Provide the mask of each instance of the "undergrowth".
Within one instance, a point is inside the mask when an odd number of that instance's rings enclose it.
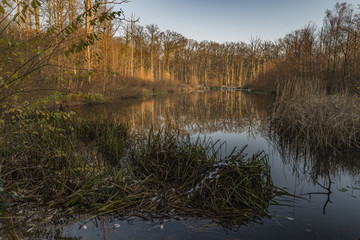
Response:
[[[164,130],[156,132],[152,131],[141,137],[133,135],[125,124],[100,121],[93,121],[77,118],[74,113],[60,112],[50,112],[43,110],[20,107],[10,111],[3,111],[0,132],[0,180],[2,192],[0,196],[4,212],[16,207],[32,208],[41,206],[49,208],[72,209],[79,213],[98,215],[112,213],[129,216],[139,216],[143,218],[180,216],[209,218],[226,226],[239,225],[258,220],[263,216],[269,216],[268,206],[274,202],[275,197],[286,193],[273,185],[265,155],[261,152],[249,158],[243,151],[234,152],[223,159],[219,159],[219,155],[213,144],[181,138],[179,134],[174,134]]]

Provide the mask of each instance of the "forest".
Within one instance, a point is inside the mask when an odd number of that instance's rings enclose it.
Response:
[[[6,98],[10,90],[26,92],[60,91],[69,93],[78,91],[98,93],[114,97],[129,92],[123,89],[135,89],[133,95],[142,95],[147,88],[161,88],[165,86],[177,86],[181,84],[194,87],[201,85],[235,87],[249,87],[260,90],[277,91],[278,86],[291,79],[321,82],[329,93],[356,90],[359,74],[360,20],[359,13],[349,3],[336,4],[333,10],[326,11],[323,26],[318,27],[310,23],[303,28],[292,32],[274,42],[253,38],[249,43],[239,42],[218,43],[209,41],[198,42],[187,38],[176,32],[169,30],[162,31],[156,24],[141,26],[134,16],[126,17],[119,7],[127,2],[110,3],[106,1],[28,1],[5,1],[1,6],[1,54],[8,57],[1,62],[2,73],[0,89]]]
[[[202,128],[224,129],[229,121],[234,123],[227,131],[241,132],[249,126],[237,118],[247,116],[252,125],[257,126],[256,111],[246,100],[246,95],[236,96],[241,91],[265,94],[266,109],[266,120],[260,122],[271,138],[298,153],[300,148],[307,153],[351,151],[360,149],[360,106],[358,96],[360,73],[360,10],[347,3],[337,3],[332,10],[326,10],[322,26],[315,26],[311,22],[273,42],[254,37],[249,43],[239,41],[222,43],[192,40],[172,30],[162,30],[155,23],[145,26],[135,17],[123,12],[120,7],[128,0],[1,0],[0,5],[0,225],[7,224],[13,229],[12,211],[39,207],[68,216],[74,213],[98,216],[115,213],[122,216],[136,216],[145,220],[154,217],[195,217],[211,219],[225,228],[234,229],[270,216],[269,206],[278,204],[278,197],[296,197],[273,183],[267,156],[262,150],[248,158],[244,146],[222,158],[216,143],[195,140],[168,125],[156,132],[151,126],[144,135],[130,129],[130,123],[101,118],[89,119],[77,115],[67,107],[84,104],[90,107],[121,99],[131,102],[136,98],[147,97],[163,93],[189,93],[198,89],[217,89],[219,96],[212,104],[214,109],[205,109],[195,101],[192,110],[193,119],[202,112],[199,126],[192,122],[194,132]],[[187,111],[184,97],[176,107],[167,102],[162,109],[173,110],[173,115],[179,114],[173,109]],[[7,234],[13,238],[17,234],[15,230]],[[202,102],[207,103],[207,97],[198,97]],[[217,108],[224,110],[219,119]],[[143,124],[145,114],[138,116]],[[132,116],[134,123],[137,116],[131,111]],[[155,119],[164,120],[162,114]]]

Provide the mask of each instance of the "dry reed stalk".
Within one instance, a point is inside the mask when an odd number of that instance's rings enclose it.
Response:
[[[335,95],[328,95],[319,81],[312,82],[294,79],[287,82],[282,88],[281,94],[277,99],[272,117],[272,129],[280,134],[303,144],[312,148],[325,151],[331,149],[341,150],[359,148],[360,146],[360,105],[357,97],[346,93]]]

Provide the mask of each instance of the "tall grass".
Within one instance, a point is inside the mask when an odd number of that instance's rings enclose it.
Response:
[[[345,92],[331,95],[327,94],[325,87],[318,81],[307,81],[299,79],[289,80],[289,81],[279,89],[280,94],[277,99],[272,117],[272,129],[285,138],[289,138],[292,142],[300,143],[310,148],[322,151],[333,150],[339,150],[358,149],[360,146],[360,106],[358,97]]]
[[[0,197],[14,207],[24,204],[27,208],[42,206],[50,208],[70,208],[79,213],[96,214],[116,213],[125,216],[135,215],[145,218],[150,217],[199,216],[213,219],[225,225],[240,225],[256,219],[261,216],[268,216],[268,206],[274,201],[274,197],[286,193],[273,185],[265,155],[261,153],[249,158],[242,152],[233,153],[223,159],[218,159],[219,155],[212,145],[198,141],[194,142],[164,130],[157,132],[152,131],[141,137],[134,137],[125,125],[106,122],[96,122],[78,119],[67,113],[49,113],[40,112],[28,114],[25,118],[10,114],[1,126],[0,157],[0,180],[5,192]]]
[[[257,216],[267,215],[267,209],[273,198],[281,192],[273,185],[265,155],[261,152],[248,159],[243,151],[233,153],[223,159],[218,159],[218,154],[211,143],[205,144],[200,141],[192,142],[188,139],[182,139],[178,136],[170,135],[166,132],[151,132],[147,139],[139,141],[135,144],[130,155],[131,168],[137,179],[147,180],[146,189],[151,192],[150,196],[153,209],[156,213],[166,214],[170,212],[180,215],[201,216],[218,220],[224,223],[234,222],[243,223]]]

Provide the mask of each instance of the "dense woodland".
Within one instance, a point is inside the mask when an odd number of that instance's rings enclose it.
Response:
[[[127,0],[115,3],[104,0],[66,0],[10,0],[1,2],[0,15],[0,29],[1,75],[0,90],[9,94],[2,94],[4,99],[15,92],[40,90],[51,91],[91,91],[101,93],[116,89],[120,89],[132,83],[141,88],[141,82],[163,83],[167,81],[196,86],[201,85],[251,87],[259,89],[276,90],[278,84],[291,79],[304,79],[323,83],[329,92],[354,89],[360,76],[360,12],[347,3],[336,4],[333,10],[326,11],[323,26],[318,27],[310,23],[303,28],[292,32],[274,42],[253,38],[250,43],[238,42],[219,43],[208,41],[198,42],[187,38],[176,32],[168,30],[163,31],[155,24],[141,26],[134,16],[125,16],[121,9],[121,4],[126,4]]]

